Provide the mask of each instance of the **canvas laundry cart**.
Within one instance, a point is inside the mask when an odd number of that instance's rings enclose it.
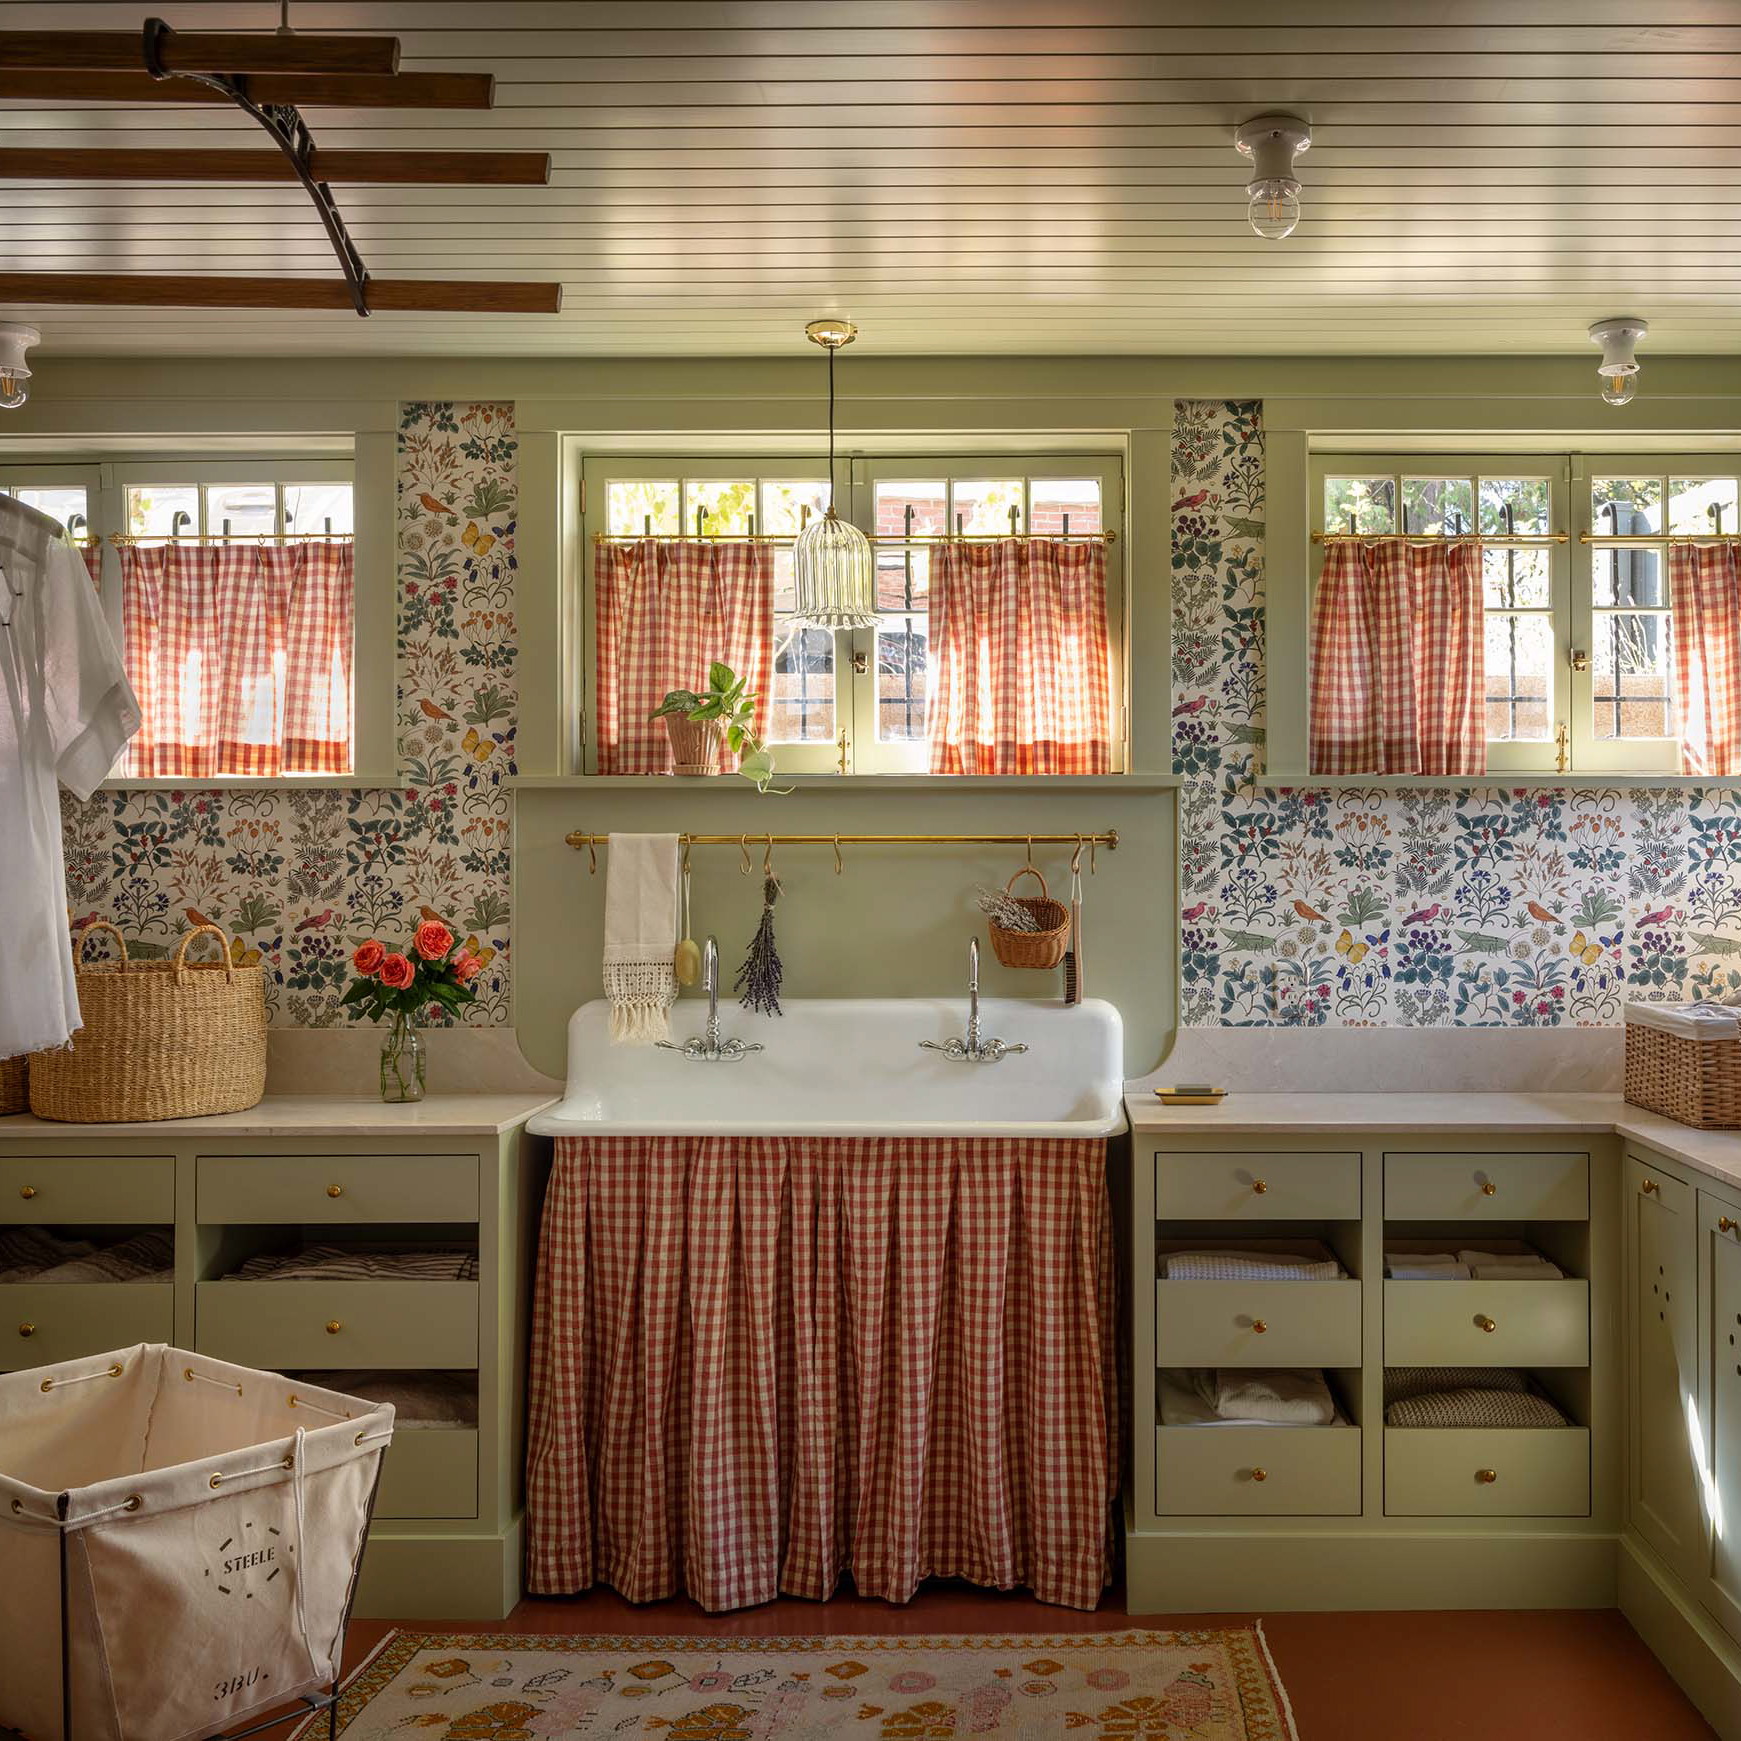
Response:
[[[383,1455],[393,1433],[393,1409],[158,1344],[0,1376],[0,1723],[35,1741],[189,1741],[264,1728],[256,1719],[301,1699],[304,1713],[330,1702]]]

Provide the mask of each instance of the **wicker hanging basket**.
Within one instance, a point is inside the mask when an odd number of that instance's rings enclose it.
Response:
[[[0,1116],[24,1112],[28,1107],[27,1075],[28,1071],[27,1057],[23,1055],[0,1060]]]
[[[1066,951],[1070,930],[1069,909],[1050,896],[1044,877],[1035,867],[1026,864],[1006,882],[1006,891],[1035,918],[1040,928],[1033,931],[1016,931],[1003,928],[991,921],[988,928],[993,951],[1003,965],[1014,968],[1050,969],[1059,966]],[[1021,876],[1033,876],[1040,884],[1040,896],[1013,897],[1014,884]]]
[[[121,948],[120,962],[78,966],[78,993],[84,1025],[67,1050],[38,1053],[30,1060],[30,1108],[38,1117],[69,1122],[125,1122],[198,1116],[252,1108],[265,1094],[266,1022],[263,967],[233,964],[226,935],[215,925],[202,925],[187,933],[170,962],[129,962],[119,930],[103,921],[93,921],[80,933],[79,950],[93,931],[109,931]],[[210,964],[187,961],[188,946],[201,934],[211,934],[220,945],[221,959]]]

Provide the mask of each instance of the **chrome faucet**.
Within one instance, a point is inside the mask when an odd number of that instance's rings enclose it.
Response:
[[[742,1041],[736,1038],[721,1040],[718,1014],[719,968],[717,939],[710,934],[705,940],[703,952],[703,980],[708,999],[708,1017],[704,1037],[693,1037],[680,1045],[667,1040],[655,1042],[659,1048],[679,1050],[686,1059],[702,1061],[738,1061],[750,1053],[765,1049],[761,1043]]]
[[[926,1040],[918,1042],[921,1048],[939,1051],[952,1060],[991,1063],[1006,1056],[1027,1051],[1025,1043],[1008,1044],[999,1038],[982,1039],[979,1006],[979,947],[977,937],[971,937],[969,945],[969,970],[968,977],[969,1011],[966,1038],[953,1037],[941,1042]]]

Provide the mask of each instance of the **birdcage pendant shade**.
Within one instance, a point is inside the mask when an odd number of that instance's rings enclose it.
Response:
[[[868,537],[856,526],[837,517],[832,507],[822,517],[809,520],[794,541],[793,562],[796,620],[802,626],[829,631],[854,630],[876,625],[874,555]]]

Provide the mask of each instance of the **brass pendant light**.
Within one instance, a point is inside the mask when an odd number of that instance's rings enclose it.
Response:
[[[870,542],[859,528],[837,516],[834,504],[835,445],[834,354],[857,337],[857,327],[844,319],[822,319],[806,324],[806,337],[827,351],[829,376],[829,502],[824,516],[809,521],[799,533],[792,548],[797,622],[805,627],[831,631],[867,628],[876,626],[874,556]]]

